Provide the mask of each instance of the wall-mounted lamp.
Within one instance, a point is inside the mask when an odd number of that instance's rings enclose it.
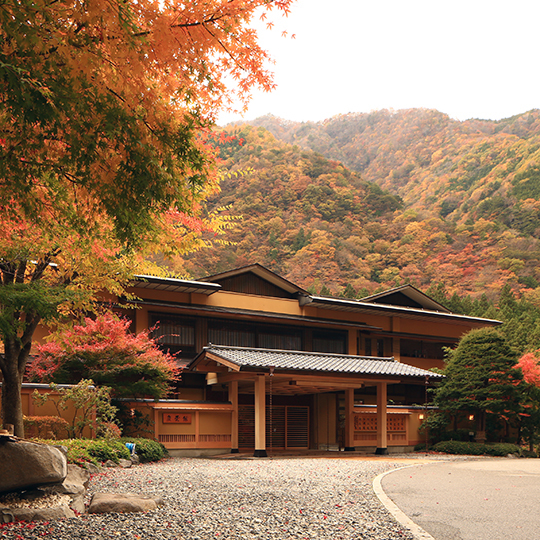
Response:
[[[424,417],[425,419],[424,413],[420,413],[418,416],[419,420],[424,420]]]
[[[206,376],[206,381],[207,385],[212,385],[217,383],[218,381],[218,377],[217,373],[213,372],[209,372]]]
[[[469,422],[470,421],[473,421],[474,419],[474,414],[470,414],[468,417]]]

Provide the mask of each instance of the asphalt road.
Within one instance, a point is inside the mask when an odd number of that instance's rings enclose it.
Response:
[[[387,496],[413,521],[427,532],[436,540],[540,540],[540,459],[483,458],[478,460],[429,463],[400,469],[385,476],[382,480],[382,487]]]

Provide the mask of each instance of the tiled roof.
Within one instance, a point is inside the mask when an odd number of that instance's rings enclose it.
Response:
[[[441,378],[441,375],[396,361],[393,357],[371,357],[297,351],[232,347],[210,345],[204,348],[205,351],[242,367],[265,368],[273,367],[279,369],[357,374],[362,375],[388,375],[392,376]]]

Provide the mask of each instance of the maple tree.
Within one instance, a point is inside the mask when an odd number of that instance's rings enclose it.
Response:
[[[20,391],[36,330],[40,324],[48,326],[68,320],[81,311],[91,312],[99,309],[98,299],[116,298],[125,294],[125,287],[134,274],[151,274],[162,271],[150,259],[157,254],[168,256],[200,248],[208,244],[202,235],[210,230],[213,236],[222,232],[227,223],[219,215],[211,214],[197,217],[197,208],[193,208],[194,216],[172,209],[156,217],[151,241],[139,242],[139,250],[126,249],[126,244],[120,241],[108,216],[104,214],[98,216],[91,236],[67,225],[61,220],[62,208],[55,207],[42,214],[40,224],[7,214],[0,214],[0,338],[5,347],[0,357],[0,369],[2,373],[2,423],[13,425],[17,435],[22,436],[24,432]],[[88,209],[84,199],[79,198],[76,211],[84,213]]]
[[[527,387],[524,393],[523,400],[524,409],[521,415],[521,431],[525,438],[529,443],[529,448],[532,452],[534,448],[534,444],[538,442],[540,429],[540,351],[538,350],[522,355],[515,367],[516,369],[520,369],[523,375],[523,379],[527,383]]]
[[[118,237],[136,243],[140,233],[152,230],[155,215],[172,207],[186,212],[212,177],[213,156],[199,135],[212,125],[218,111],[234,105],[236,97],[244,106],[255,84],[267,90],[273,89],[272,74],[267,70],[268,53],[258,45],[252,19],[266,16],[272,9],[287,14],[292,0],[215,0],[204,2],[153,1],[126,2],[122,0],[82,2],[72,0],[27,2],[8,0],[0,5],[0,204],[5,212],[13,211],[10,204],[17,199],[16,211],[36,220],[49,206],[64,206],[63,217],[83,230],[94,224],[94,207],[111,218]],[[91,195],[92,207],[84,216],[76,212],[73,191],[79,196]]]
[[[121,318],[110,313],[106,313],[93,318],[85,318],[82,323],[64,329],[52,335],[52,339],[46,343],[38,346],[38,353],[30,367],[28,375],[32,381],[74,384],[83,379],[91,379],[96,385],[110,387],[114,398],[141,397],[159,399],[167,394],[170,385],[180,374],[173,356],[160,350],[159,346],[149,335],[149,331],[133,334],[129,332],[130,320]]]
[[[217,188],[219,177],[210,129],[220,109],[246,105],[251,90],[256,84],[269,91],[273,86],[272,75],[267,68],[268,53],[259,46],[252,21],[274,10],[286,14],[293,0],[212,0],[207,2],[107,1],[18,2],[9,0],[0,5],[0,333],[4,346],[0,361],[3,379],[2,414],[4,424],[13,424],[17,435],[24,436],[20,389],[37,325],[56,321],[78,309],[94,309],[96,293],[119,295],[131,274],[146,268],[148,258],[174,255],[207,244],[204,233],[218,234],[226,219],[206,212],[203,202]]]

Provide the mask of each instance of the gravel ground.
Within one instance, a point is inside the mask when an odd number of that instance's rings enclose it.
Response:
[[[152,464],[146,464],[128,469],[110,469],[92,477],[88,495],[98,491],[164,496],[165,504],[152,513],[85,515],[78,518],[53,522],[17,523],[0,527],[0,536],[3,540],[49,538],[53,540],[104,539],[141,540],[274,539],[341,539],[376,540],[413,539],[412,535],[398,524],[383,507],[373,492],[372,481],[378,474],[406,464],[383,460],[308,458],[249,460],[230,460],[175,458]]]

